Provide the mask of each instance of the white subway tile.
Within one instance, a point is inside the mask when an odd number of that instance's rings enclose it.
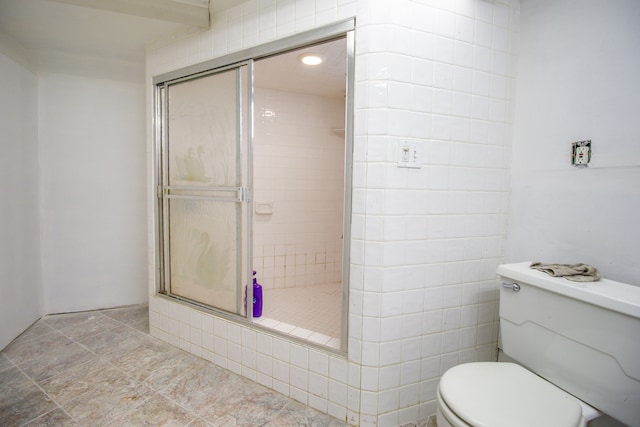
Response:
[[[380,338],[381,342],[391,341],[398,340],[402,338],[402,317],[389,317],[381,319],[380,324]]]
[[[468,17],[457,15],[456,18],[455,39],[458,40],[470,43],[473,43],[474,39],[475,27],[475,21]]]
[[[313,394],[309,394],[308,397],[308,405],[313,408],[319,411],[326,413],[327,411],[327,407],[328,403],[326,399],[315,395]]]
[[[378,411],[378,392],[372,392],[362,391],[360,394],[360,403],[359,407],[361,414],[366,415],[377,415]]]
[[[309,391],[311,394],[324,399],[327,399],[328,393],[328,377],[311,372],[308,375],[309,387]]]
[[[499,51],[493,51],[491,57],[492,57],[491,62],[492,62],[491,71],[496,74],[505,75],[509,75],[510,65],[510,57],[506,53]]]
[[[450,38],[436,36],[435,39],[434,60],[437,61],[452,64],[454,61],[454,40]]]
[[[378,392],[379,390],[378,378],[379,374],[379,368],[371,367],[363,367],[361,373],[362,377],[361,382],[361,388],[363,391],[374,392]]]
[[[454,45],[455,50],[454,55],[454,64],[459,66],[468,67],[472,67],[474,59],[474,48],[473,44],[460,41],[456,41]]]
[[[412,113],[407,109],[411,101],[409,97],[406,102],[406,108],[401,110],[397,109],[392,109],[388,110],[388,130],[389,134],[394,135],[401,135],[407,132],[405,131],[411,128]],[[411,134],[412,137],[417,135]]]
[[[434,79],[434,64],[431,60],[427,60],[419,58],[414,58],[412,62],[412,67],[411,82],[418,85],[423,85],[428,86],[433,85]]]
[[[422,351],[422,337],[419,336],[415,337],[402,339],[402,350],[401,361],[406,362],[412,360],[416,360],[420,359]]]
[[[398,425],[399,415],[399,411],[391,411],[379,415],[375,424],[373,424],[377,427],[394,427]]]
[[[430,60],[434,58],[435,35],[422,31],[413,31],[412,35],[411,44],[411,56],[415,58]],[[426,26],[425,29],[429,29]]]
[[[453,38],[455,35],[455,15],[447,11],[435,9],[434,14],[434,33],[443,36]]]
[[[364,316],[363,322],[362,339],[367,341],[376,342],[380,342],[380,319],[371,317]]]
[[[399,407],[400,394],[400,390],[396,388],[382,391],[378,394],[378,409],[380,413],[388,412],[393,410],[397,410]]]
[[[421,383],[420,396],[420,401],[428,401],[436,399],[436,394],[438,381],[436,378],[431,380],[426,380]]]
[[[470,349],[476,347],[476,339],[477,329],[474,327],[467,328],[462,328],[460,331],[460,349]]]
[[[348,376],[348,362],[344,359],[340,357],[334,356],[329,356],[329,377],[333,380],[344,383],[346,383]]]
[[[400,387],[399,395],[400,401],[400,407],[403,408],[419,404],[420,390],[420,383],[415,383]]]
[[[309,369],[309,350],[301,345],[295,344],[291,344],[290,348],[291,360],[291,364],[304,369]]]
[[[381,312],[380,303],[381,305],[381,298],[379,292],[366,292],[362,294],[362,310],[363,314],[374,317],[378,317]]]
[[[419,383],[421,379],[422,359],[418,358],[420,359],[403,362],[401,366],[401,379],[400,384],[404,386],[415,383]]]
[[[296,366],[290,366],[290,385],[301,390],[308,390],[309,382],[309,373],[307,369]]]
[[[496,26],[507,28],[509,27],[510,13],[510,8],[507,6],[499,3],[495,3],[493,10],[493,24]]]
[[[476,2],[476,18],[488,23],[491,23],[493,19],[493,2],[489,3],[480,1],[481,2]]]
[[[416,420],[421,419],[426,417],[420,417],[420,410],[419,412],[420,407],[419,405],[416,405],[404,408],[401,408],[398,413],[398,420],[396,425],[404,425]]]

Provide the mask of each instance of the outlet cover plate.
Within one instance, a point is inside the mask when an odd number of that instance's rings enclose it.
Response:
[[[591,140],[585,140],[572,143],[572,165],[576,167],[587,167],[591,159]]]

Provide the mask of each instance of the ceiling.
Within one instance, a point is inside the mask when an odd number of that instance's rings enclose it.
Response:
[[[208,0],[0,0],[0,33],[7,35],[31,52],[44,51],[58,51],[67,54],[76,54],[134,61],[143,61],[146,46],[159,40],[165,39],[178,32],[201,27],[208,27],[208,14],[242,3],[242,0],[213,0],[210,6]]]
[[[80,68],[86,67],[87,73],[96,77],[107,76],[140,79],[144,77],[145,48],[151,44],[169,38],[177,33],[209,27],[209,15],[243,3],[243,0],[208,0],[0,0],[0,39],[6,35],[27,51],[33,66],[40,70],[84,73]],[[325,96],[342,97],[345,93],[346,41],[342,39],[256,61],[256,85],[294,92],[311,93]],[[321,54],[326,62],[316,67],[303,66],[298,59],[299,54],[307,51]],[[139,64],[127,70],[127,63]]]
[[[286,53],[255,61],[255,83],[257,87],[264,87],[291,92],[311,94],[328,97],[341,98],[345,96],[346,92],[345,84],[346,80],[346,38],[336,40],[299,49]],[[307,52],[319,55],[324,58],[324,62],[316,66],[308,66],[301,63],[299,57]]]

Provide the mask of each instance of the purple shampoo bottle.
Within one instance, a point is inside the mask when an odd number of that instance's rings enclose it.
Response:
[[[256,271],[253,271],[253,313],[252,317],[255,318],[261,317],[262,314],[263,302],[262,286],[257,282]]]

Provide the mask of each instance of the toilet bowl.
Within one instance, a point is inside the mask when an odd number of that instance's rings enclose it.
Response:
[[[441,379],[437,393],[437,417],[438,427],[556,427],[585,427],[586,423],[579,400],[517,364],[497,362],[479,362],[459,365],[448,370]]]

